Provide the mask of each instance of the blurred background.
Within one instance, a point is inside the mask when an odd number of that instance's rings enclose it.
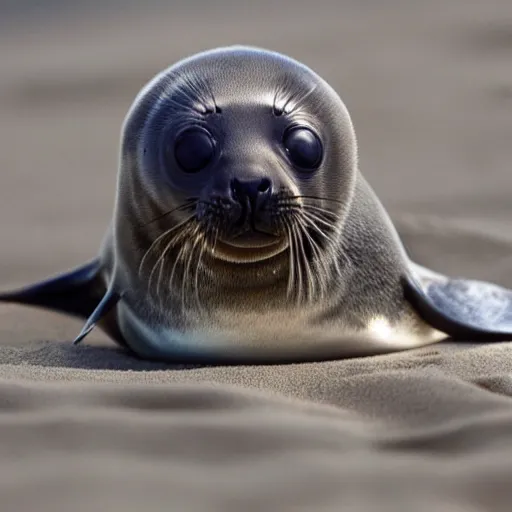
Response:
[[[157,72],[192,53],[222,45],[243,43],[280,51],[308,64],[338,91],[352,115],[360,145],[360,168],[392,215],[415,259],[440,271],[492,280],[512,287],[512,2],[508,0],[434,0],[427,2],[392,0],[241,1],[165,0],[124,1],[0,0],[0,286],[6,289],[69,268],[95,256],[113,209],[120,129],[123,118],[139,89]]]

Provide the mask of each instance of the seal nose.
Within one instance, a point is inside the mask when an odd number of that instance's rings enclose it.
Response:
[[[250,220],[252,222],[259,220],[262,215],[262,211],[272,194],[272,184],[269,178],[263,178],[252,180],[241,180],[235,177],[231,183],[231,191],[233,198],[241,207],[241,214],[237,224],[243,224]]]
[[[231,184],[232,197],[244,208],[250,208],[252,215],[256,214],[264,205],[270,197],[272,193],[272,186],[271,182],[268,178],[264,178],[244,181],[234,178]]]
[[[248,199],[252,206],[256,206],[258,202],[260,203],[265,201],[271,195],[272,191],[271,181],[267,178],[263,178],[255,180],[246,181],[242,181],[234,177],[231,184],[231,188],[234,199],[235,199],[243,205]]]

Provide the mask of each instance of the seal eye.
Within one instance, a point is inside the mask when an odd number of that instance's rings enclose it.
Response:
[[[212,138],[209,133],[203,130],[193,128],[185,131],[180,134],[176,140],[174,148],[175,158],[179,166],[186,172],[192,173],[197,172],[206,167],[213,157],[214,153],[214,143]]]
[[[310,170],[316,169],[319,165],[322,158],[322,146],[318,137],[313,131],[308,128],[300,127],[293,127],[286,131],[283,138],[283,144],[293,164],[300,168]]]

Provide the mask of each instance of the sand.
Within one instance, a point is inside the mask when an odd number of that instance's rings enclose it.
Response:
[[[360,145],[362,170],[390,212],[415,260],[440,272],[488,280],[512,288],[512,5],[509,0],[406,2],[349,1],[277,2],[173,2],[172,9],[155,0],[142,9],[110,0],[107,7],[45,9],[43,18],[0,2],[0,288],[7,289],[70,268],[94,256],[112,212],[120,126],[125,113],[139,88],[160,69],[198,50],[233,43],[261,45],[297,57],[323,75],[343,97],[353,117]],[[322,363],[274,366],[188,368],[136,362],[95,331],[80,348],[69,344],[82,325],[77,320],[35,309],[3,304],[0,308],[0,501],[2,511],[179,510],[257,510],[444,511],[511,510],[512,494],[512,344],[442,344],[392,355]]]

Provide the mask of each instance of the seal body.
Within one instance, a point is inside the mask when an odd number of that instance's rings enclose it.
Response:
[[[339,96],[318,76],[299,63],[273,53],[242,48],[211,51],[180,63],[157,77],[140,94],[127,117],[124,128],[112,248],[114,255],[105,265],[116,289],[128,291],[119,307],[119,324],[129,346],[146,357],[202,354],[254,358],[340,356],[352,351],[375,352],[376,338],[387,336],[391,350],[395,343],[417,344],[436,337],[404,302],[400,287],[402,256],[387,218],[358,172],[356,139],[349,115]],[[324,235],[324,246],[303,263],[299,259],[289,294],[290,260],[289,250],[254,261],[227,261],[206,249],[199,262],[199,243],[191,233],[160,259],[165,247],[165,236],[141,273],[139,268],[149,246],[167,230],[186,220],[188,212],[177,211],[151,224],[152,220],[184,203],[190,195],[208,200],[230,196],[225,192],[233,178],[246,181],[268,179],[276,191],[283,189],[292,197],[309,196],[323,199],[296,199]],[[213,133],[221,149],[214,165],[200,172],[185,176],[162,156],[162,147],[176,132],[197,123]],[[322,141],[324,150],[322,165],[313,172],[298,171],[289,161],[281,143],[286,129],[294,125],[312,128]],[[165,267],[172,267],[180,251],[189,253],[191,268],[186,272],[187,257],[179,259],[171,287]],[[299,244],[305,240],[296,242],[298,254],[304,249]],[[422,336],[410,335],[417,330]]]
[[[512,333],[511,293],[495,286],[473,305],[483,320],[476,322],[464,314],[465,291],[445,286],[454,282],[411,263],[392,223],[377,197],[359,171],[356,135],[347,109],[337,93],[311,69],[283,55],[254,48],[232,46],[202,53],[179,62],[155,77],[137,96],[123,124],[116,200],[113,219],[94,266],[95,290],[103,284],[104,298],[92,312],[82,336],[97,322],[140,357],[176,361],[301,361],[381,353],[424,345],[459,335],[477,335],[485,339],[500,339]],[[46,285],[38,285],[38,294],[28,291],[4,295],[4,300],[18,300],[63,310],[48,298]],[[71,273],[49,283],[61,293],[72,293],[67,285]],[[500,301],[489,300],[498,293]]]

